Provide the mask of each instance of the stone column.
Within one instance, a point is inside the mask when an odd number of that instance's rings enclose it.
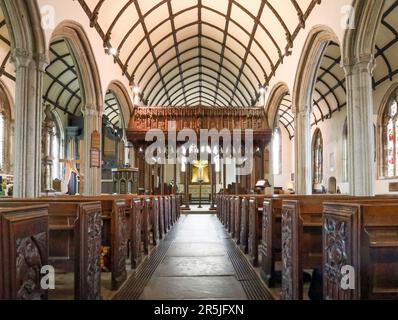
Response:
[[[96,107],[90,106],[86,106],[83,111],[84,119],[84,164],[83,162],[84,170],[84,195],[88,196],[99,195],[101,194],[101,168],[91,167],[91,158],[90,154],[91,148],[91,136],[94,131],[97,131],[101,137],[102,133],[102,116],[96,109]]]
[[[312,155],[311,146],[311,122],[310,124],[311,117],[310,108],[305,106],[304,110],[296,110],[295,117],[295,126],[296,130],[295,137],[295,154],[296,158],[295,165],[295,190],[297,194],[302,195],[308,195],[312,194],[312,174],[311,153]]]
[[[41,137],[42,115],[42,90],[43,77],[48,61],[47,57],[43,55],[35,57],[30,53],[23,49],[13,49],[12,56],[12,60],[16,68],[15,118],[14,167],[14,183],[13,196],[25,198],[35,197],[39,196],[41,189]]]
[[[348,145],[348,172],[350,188],[350,194],[357,196],[373,196],[375,192],[374,187],[375,174],[374,165],[374,152],[375,148],[374,143],[373,114],[373,98],[372,75],[374,67],[374,58],[370,55],[365,55],[357,59],[343,61],[346,74],[347,104]]]

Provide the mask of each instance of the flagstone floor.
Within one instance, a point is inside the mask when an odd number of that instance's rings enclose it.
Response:
[[[241,284],[237,279],[234,268],[228,256],[225,241],[225,234],[222,230],[222,226],[214,214],[190,215],[183,215],[177,226],[175,239],[168,250],[165,257],[159,265],[144,290],[141,299],[146,300],[191,299],[224,299],[243,300],[248,299]]]

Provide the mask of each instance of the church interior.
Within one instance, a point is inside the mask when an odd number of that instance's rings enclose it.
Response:
[[[398,300],[398,0],[64,0],[0,0],[0,300]]]

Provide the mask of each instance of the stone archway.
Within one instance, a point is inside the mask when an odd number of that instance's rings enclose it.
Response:
[[[340,42],[334,32],[329,27],[320,25],[313,28],[310,32],[305,43],[298,65],[293,92],[293,108],[295,116],[295,155],[296,159],[295,164],[296,166],[295,170],[296,192],[299,194],[312,194],[311,146],[311,123],[310,123],[313,101],[313,94],[317,78],[317,74],[325,49],[331,41],[338,43]]]
[[[82,88],[84,103],[82,110],[84,117],[84,161],[83,165],[84,181],[84,186],[83,191],[85,195],[99,195],[101,192],[101,168],[93,165],[91,161],[92,135],[97,133],[101,136],[102,125],[103,97],[99,72],[94,53],[88,38],[82,26],[76,22],[72,21],[64,21],[56,27],[52,35],[51,42],[56,40],[63,39],[67,41],[75,59],[75,63]]]
[[[275,175],[275,152],[280,153],[276,156],[278,160],[284,159],[283,153],[282,136],[282,132],[280,128],[276,127],[276,121],[278,118],[278,114],[282,104],[286,96],[290,97],[290,92],[289,88],[287,84],[283,82],[278,82],[272,89],[268,98],[266,106],[266,112],[268,123],[269,128],[271,128],[273,133],[271,143],[266,147],[266,151],[270,154],[268,163],[269,167],[269,173],[267,177],[271,185],[275,185],[276,181],[275,180],[276,173]],[[276,152],[275,148],[275,137],[279,138],[277,145],[278,147]],[[287,127],[283,128],[290,135],[289,131]],[[280,167],[279,173],[282,174],[282,167]]]
[[[119,100],[123,118],[124,123],[124,127],[127,128],[130,120],[130,117],[133,112],[134,106],[131,97],[123,83],[120,82],[115,80],[110,83],[108,87],[108,90],[112,91],[116,96]]]
[[[45,39],[41,26],[41,19],[37,2],[26,0],[15,1],[11,0],[2,0],[0,4],[4,13],[11,39],[12,61],[16,68],[15,116],[14,165],[14,197],[35,197],[39,195],[41,189],[40,185],[41,169],[41,132],[42,114],[41,110],[42,100],[42,81],[45,68],[48,62]]]
[[[267,117],[268,123],[270,128],[272,128],[274,123],[275,118],[278,111],[280,102],[283,97],[286,93],[290,93],[290,91],[287,84],[283,82],[278,82],[272,89],[268,98],[265,110],[266,110]]]
[[[355,10],[356,24],[355,28],[347,30],[344,38],[343,53],[343,62],[346,74],[347,98],[348,150],[349,157],[348,162],[348,175],[350,186],[350,194],[360,196],[369,196],[374,195],[374,181],[375,177],[374,160],[373,97],[373,91],[372,80],[374,65],[374,54],[377,31],[382,17],[382,11],[385,0],[375,1],[367,1],[355,0],[353,4]]]

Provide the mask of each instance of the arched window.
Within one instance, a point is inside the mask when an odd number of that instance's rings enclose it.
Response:
[[[313,172],[313,184],[321,184],[323,180],[323,140],[321,132],[318,128],[317,128],[314,134],[313,141],[312,147],[313,146],[312,152]]]
[[[273,162],[273,174],[276,175],[280,175],[282,172],[281,161],[282,161],[281,157],[282,151],[282,142],[281,131],[279,127],[278,127],[274,129],[273,136],[272,148]]]
[[[393,96],[385,107],[383,116],[383,120],[382,124],[383,128],[382,132],[383,134],[383,146],[384,154],[383,158],[384,168],[384,175],[387,177],[394,177],[398,176],[398,110],[398,106],[397,95],[398,91],[395,91]]]
[[[11,174],[12,168],[12,162],[10,161],[11,137],[11,129],[12,131],[11,122],[11,111],[8,96],[3,88],[0,85],[0,172],[3,173]]]

